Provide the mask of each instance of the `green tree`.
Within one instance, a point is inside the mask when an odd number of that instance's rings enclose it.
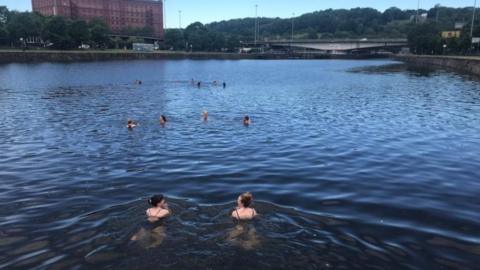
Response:
[[[6,27],[7,18],[8,14],[8,9],[4,6],[0,6],[0,45],[7,44],[8,42],[8,33]]]
[[[74,45],[74,41],[70,37],[68,33],[68,26],[66,20],[62,17],[59,16],[49,17],[44,27],[43,32],[43,39],[47,40],[53,44],[52,47],[56,49],[71,49]]]
[[[106,45],[109,41],[108,35],[110,31],[108,27],[104,21],[98,18],[95,18],[90,21],[88,25],[89,25],[91,41],[92,45],[97,48],[101,47],[102,48],[106,47]]]
[[[176,50],[185,49],[185,39],[182,30],[178,29],[167,29],[165,33],[165,43],[166,49],[171,49]]]
[[[0,25],[4,25],[7,21],[8,16],[9,12],[8,8],[5,6],[0,6]]]
[[[193,49],[197,51],[205,51],[209,47],[208,32],[207,28],[201,23],[199,22],[195,22],[197,23],[193,23],[187,27],[184,31],[185,38],[187,43],[192,46]]]
[[[8,14],[6,24],[6,28],[9,34],[10,41],[18,42],[20,38],[25,38],[30,37],[41,36],[42,28],[44,22],[43,18],[39,15],[35,13],[27,12],[12,12]]]
[[[86,43],[91,40],[90,39],[90,33],[88,25],[85,21],[77,20],[79,21],[72,21],[68,26],[68,34],[71,38],[73,42],[76,47],[80,46],[82,43]]]
[[[317,30],[312,27],[310,27],[309,29],[308,27],[307,34],[308,32],[307,38],[310,39],[317,39],[318,37],[318,35]]]
[[[424,24],[412,25],[410,30],[408,34],[408,41],[410,49],[413,53],[418,54],[437,54],[443,52],[443,45],[440,34],[440,30],[436,23],[426,23]]]
[[[229,52],[234,52],[238,49],[240,45],[240,41],[238,37],[239,36],[233,35],[229,35],[226,40],[226,44],[225,45]]]

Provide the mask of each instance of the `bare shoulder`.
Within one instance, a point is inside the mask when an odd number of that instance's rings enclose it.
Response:
[[[168,209],[164,209],[160,211],[158,215],[159,218],[162,218],[167,216],[170,215],[170,210]]]

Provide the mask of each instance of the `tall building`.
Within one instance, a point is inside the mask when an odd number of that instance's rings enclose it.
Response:
[[[163,39],[163,0],[32,0],[32,6],[33,10],[47,16],[62,16],[69,19],[80,20],[84,20],[88,21],[94,18],[99,18],[103,19],[115,34],[120,34],[125,28],[142,28],[148,26],[153,29],[153,37],[157,39]]]

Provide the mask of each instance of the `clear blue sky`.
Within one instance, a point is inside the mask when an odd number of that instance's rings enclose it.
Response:
[[[255,13],[254,5],[258,4],[258,12],[259,16],[268,17],[291,17],[292,13],[299,14],[331,8],[372,7],[382,11],[392,6],[396,6],[403,9],[415,9],[417,5],[417,0],[311,0],[166,0],[167,14],[167,27],[178,27],[179,23],[179,10],[182,10],[182,26],[184,27],[192,22],[199,21],[204,23],[235,18],[252,17]],[[424,9],[429,9],[438,3],[444,6],[458,7],[473,6],[474,0],[420,0],[420,7]],[[6,5],[9,9],[24,10],[31,10],[31,0],[0,0],[0,5]]]

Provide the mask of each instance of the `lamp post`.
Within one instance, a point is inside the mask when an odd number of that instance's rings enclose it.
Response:
[[[165,8],[166,2],[168,0],[163,0],[163,16],[164,20],[163,22],[164,26],[164,30],[166,27],[167,20],[166,13],[166,6]]]
[[[420,1],[421,0],[418,0],[417,3],[417,8],[416,12],[415,23],[418,24],[419,18]]]
[[[470,32],[470,38],[473,38],[473,34],[474,26],[476,11],[476,0],[474,0],[473,12],[472,17],[472,22]]]
[[[178,11],[179,15],[179,29],[182,29],[182,24],[181,21],[182,23],[181,19],[182,11],[180,10]]]
[[[256,48],[257,42],[257,35],[258,19],[258,5],[255,5],[255,18],[254,35],[254,42]]]
[[[291,34],[291,42],[293,42],[294,36],[294,25],[295,13],[292,13],[292,19]]]

